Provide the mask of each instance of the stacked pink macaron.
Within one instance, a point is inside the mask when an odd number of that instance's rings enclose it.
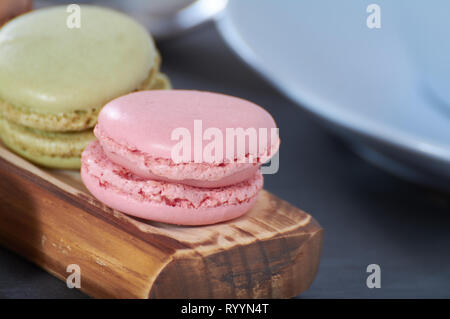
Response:
[[[279,141],[275,122],[269,113],[255,104],[245,100],[221,94],[199,91],[163,90],[136,92],[111,101],[100,112],[97,125],[94,132],[98,140],[90,144],[82,154],[82,180],[91,193],[102,202],[125,213],[146,219],[180,225],[201,225],[217,223],[241,216],[252,207],[263,184],[263,179],[259,167],[278,151]]]

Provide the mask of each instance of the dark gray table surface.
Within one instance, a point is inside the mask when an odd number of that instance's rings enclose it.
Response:
[[[223,42],[213,25],[209,24],[185,36],[158,44],[163,57],[163,69],[171,78],[175,88],[197,89],[221,92],[252,100],[268,109],[273,115],[279,127],[282,140],[280,155],[280,169],[277,174],[265,176],[265,188],[313,215],[326,231],[320,267],[316,280],[302,298],[373,298],[450,297],[450,195],[418,186],[399,179],[367,163],[355,155],[340,141],[332,136],[318,121],[281,95],[241,61]],[[0,247],[0,298],[87,298],[82,292],[67,288],[65,284],[13,253]],[[373,263],[381,266],[381,289],[369,289],[366,285],[366,266]]]

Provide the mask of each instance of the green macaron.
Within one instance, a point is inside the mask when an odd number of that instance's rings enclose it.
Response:
[[[81,152],[88,142],[95,138],[91,131],[96,122],[98,113],[104,104],[117,97],[138,90],[170,88],[170,83],[165,75],[159,72],[160,57],[152,39],[147,30],[129,17],[114,10],[94,6],[80,5],[80,27],[68,24],[69,15],[66,6],[58,6],[34,11],[21,16],[9,22],[0,29],[0,132],[4,144],[13,150],[31,161],[44,166],[59,168],[79,168]]]

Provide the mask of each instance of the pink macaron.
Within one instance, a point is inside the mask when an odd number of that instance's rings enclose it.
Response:
[[[84,184],[94,196],[107,205],[128,214],[146,219],[181,225],[202,225],[220,222],[238,217],[250,209],[263,185],[263,180],[259,167],[277,152],[280,142],[275,122],[269,113],[254,103],[234,97],[210,92],[170,90],[136,92],[116,99],[107,104],[100,113],[95,131],[98,140],[90,144],[83,153],[81,174]]]

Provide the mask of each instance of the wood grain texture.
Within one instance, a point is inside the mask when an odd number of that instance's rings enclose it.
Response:
[[[68,264],[78,264],[81,269],[81,289],[91,296],[101,298],[285,298],[295,296],[307,289],[313,281],[318,268],[323,232],[318,223],[309,215],[266,191],[262,191],[253,209],[243,217],[221,224],[197,227],[176,226],[140,220],[123,214],[107,207],[92,197],[80,182],[79,174],[75,172],[44,170],[29,163],[0,146],[0,243],[29,259],[59,278],[64,279],[70,274],[65,271]]]

